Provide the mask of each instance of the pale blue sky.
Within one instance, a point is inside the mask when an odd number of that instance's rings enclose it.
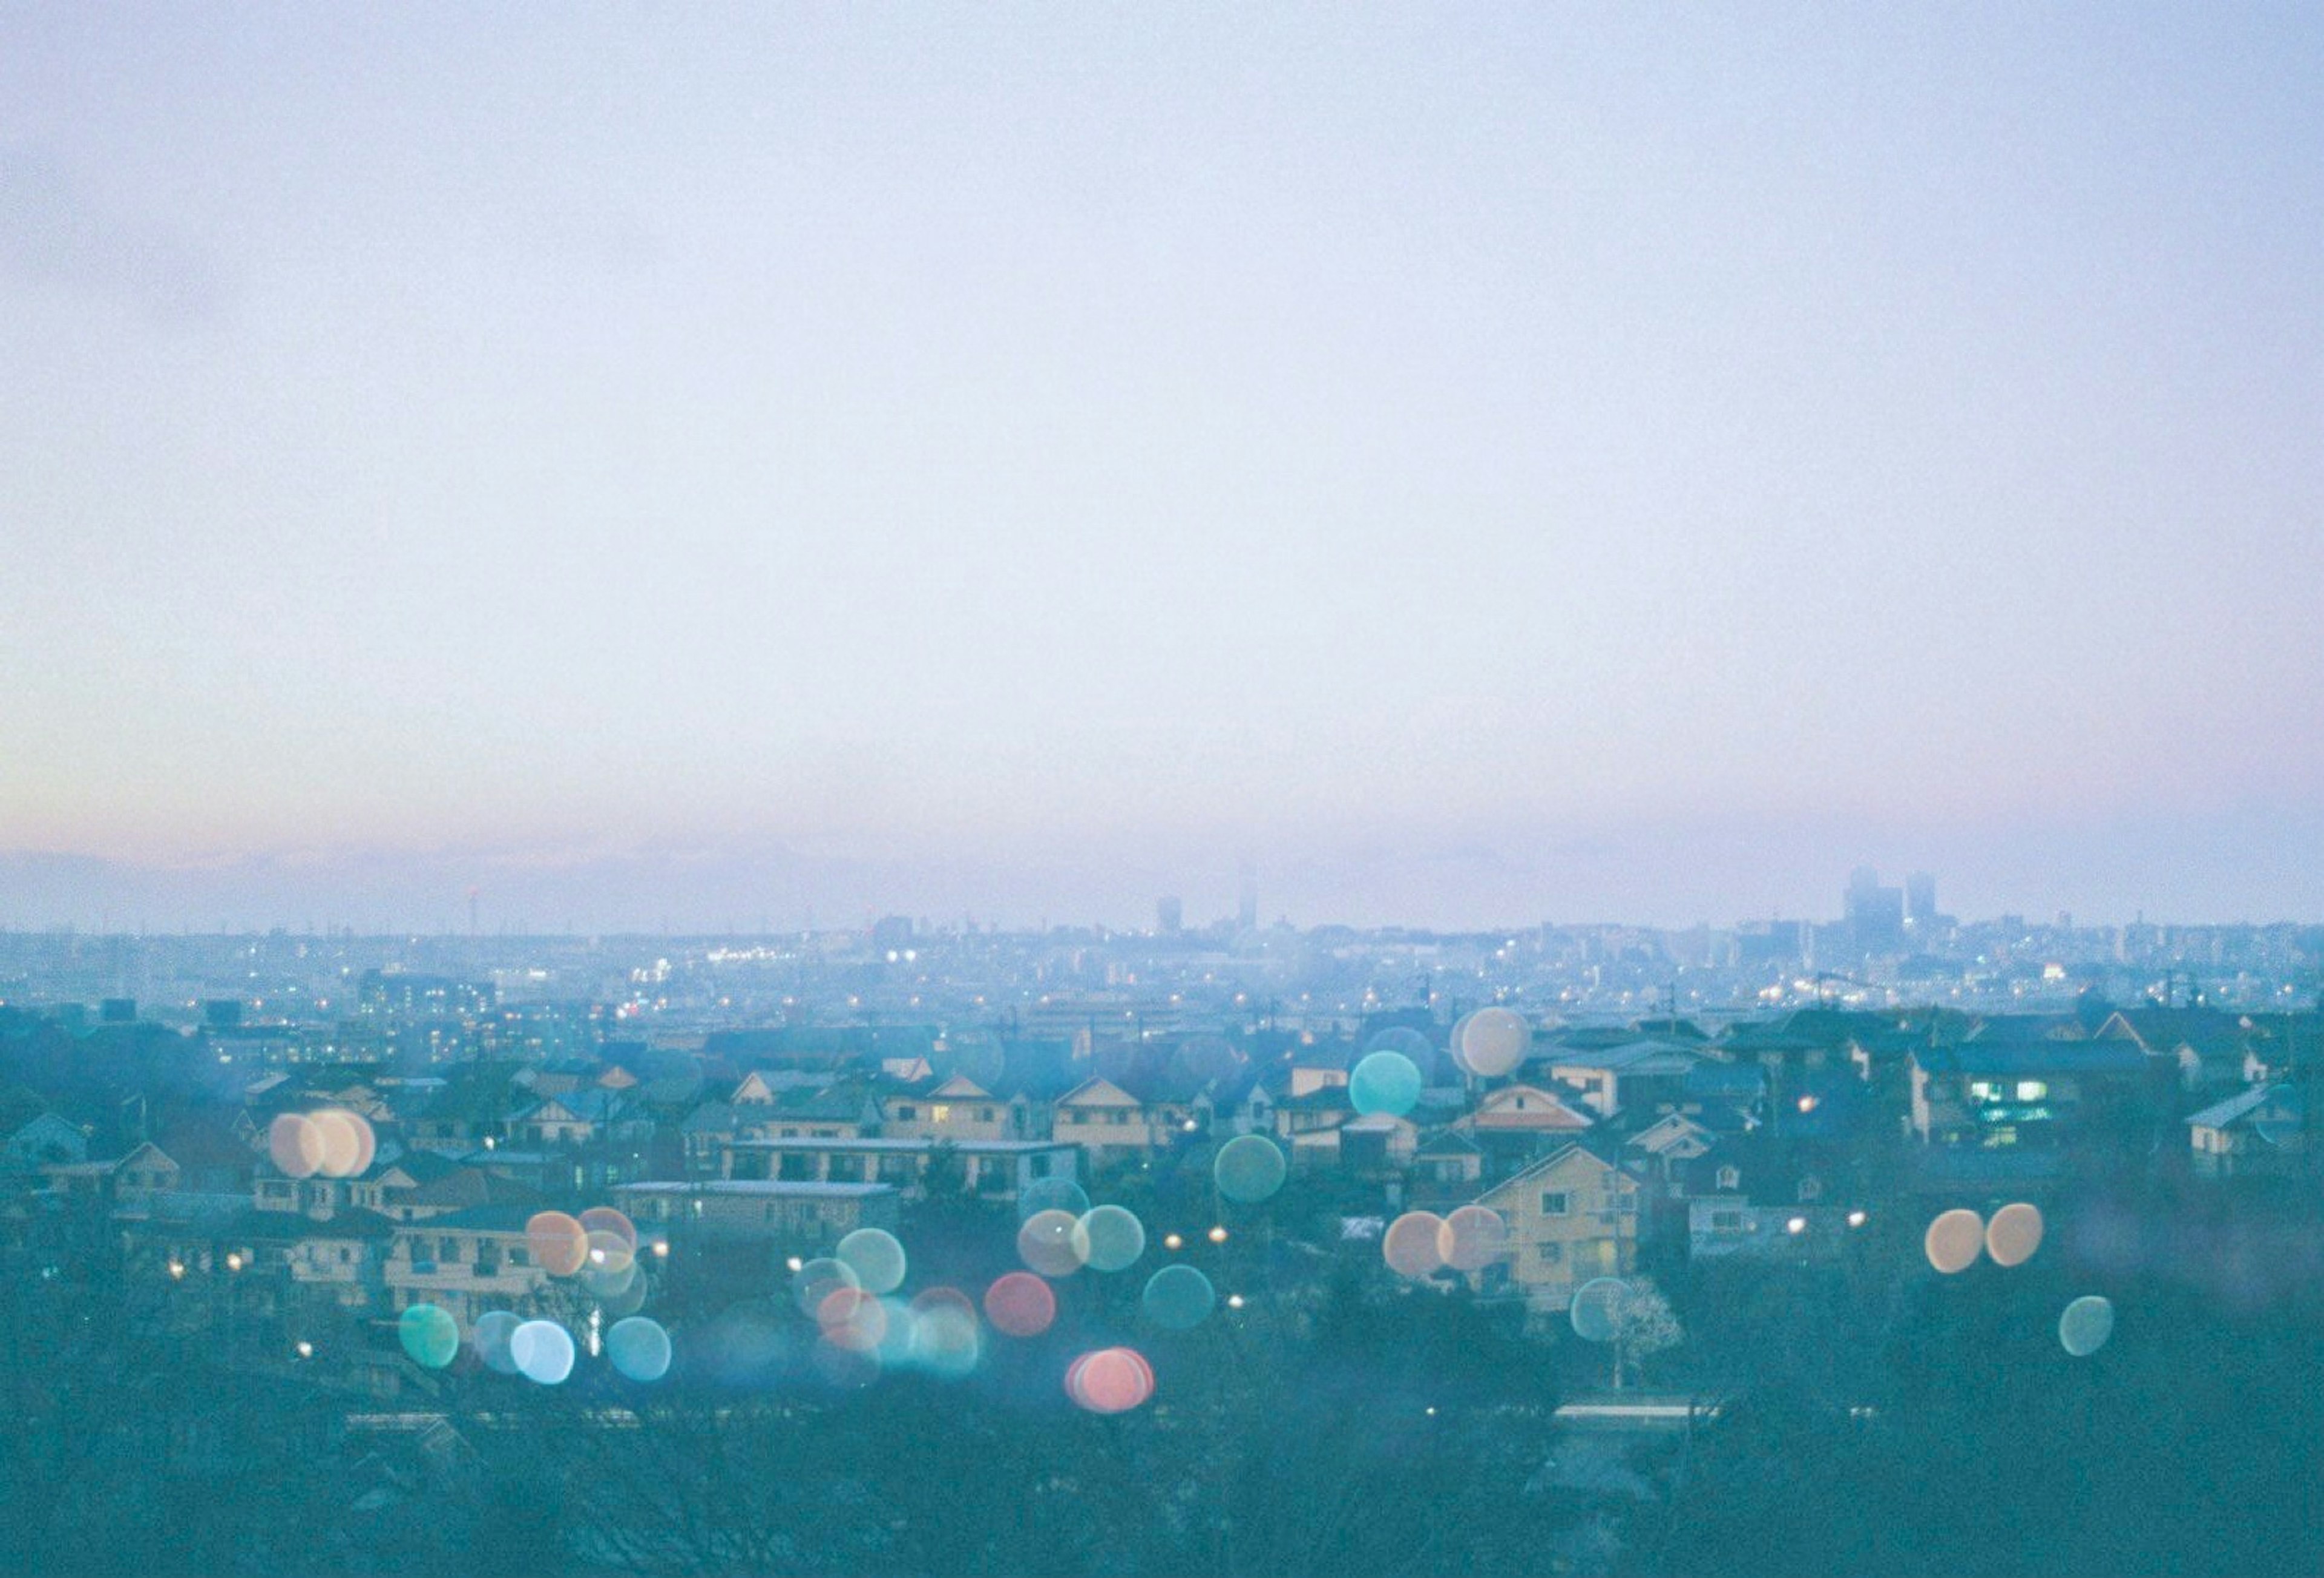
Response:
[[[1018,8],[10,8],[0,42],[0,848],[183,870],[107,899],[118,920],[457,915],[466,885],[590,924],[879,910],[1138,920],[1168,890],[1199,916],[1231,907],[1235,852],[1258,852],[1273,914],[1448,923],[1829,912],[1858,859],[1937,868],[1953,909],[2323,917],[2324,11],[2285,7],[1467,9]],[[0,893],[0,921],[95,920],[48,880]]]

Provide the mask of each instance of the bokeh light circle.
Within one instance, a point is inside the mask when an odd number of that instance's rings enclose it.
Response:
[[[1213,1180],[1222,1195],[1240,1204],[1256,1204],[1267,1200],[1281,1189],[1288,1176],[1288,1164],[1280,1148],[1271,1139],[1257,1134],[1245,1134],[1228,1140],[1218,1151],[1213,1160]]]
[[[1416,1106],[1423,1087],[1423,1077],[1417,1066],[1409,1058],[1395,1051],[1379,1051],[1361,1057],[1350,1075],[1349,1096],[1358,1114],[1405,1116]]]
[[[820,1257],[805,1262],[792,1277],[793,1294],[802,1312],[819,1318],[819,1312],[833,1293],[839,1291],[860,1292],[862,1286],[853,1269],[843,1261],[828,1257]]]
[[[537,1319],[521,1323],[510,1336],[510,1353],[520,1373],[538,1384],[552,1386],[562,1383],[572,1372],[576,1357],[574,1341],[563,1326],[553,1321]]]
[[[820,1302],[814,1313],[825,1341],[836,1346],[863,1352],[877,1350],[889,1334],[890,1311],[879,1297],[861,1289],[843,1287],[832,1289]]]
[[[593,1297],[602,1300],[622,1300],[634,1292],[642,1297],[643,1274],[637,1261],[622,1250],[610,1265],[598,1263],[595,1259],[597,1251],[593,1245],[591,1260],[584,1265],[576,1279]]]
[[[1569,1321],[1577,1335],[1592,1343],[1608,1343],[1614,1339],[1629,1297],[1628,1284],[1618,1278],[1597,1278],[1582,1285],[1574,1295],[1569,1309]]]
[[[633,1315],[615,1322],[605,1333],[604,1348],[610,1362],[620,1374],[635,1382],[651,1382],[660,1380],[669,1371],[672,1358],[672,1344],[667,1330],[650,1317]]]
[[[1985,1224],[1978,1212],[1966,1208],[1954,1208],[1940,1213],[1932,1223],[1924,1236],[1924,1251],[1931,1265],[1941,1274],[1951,1275],[1964,1271],[1977,1260],[1985,1245]]]
[[[1431,1277],[1446,1264],[1442,1250],[1444,1221],[1430,1212],[1409,1212],[1394,1220],[1382,1236],[1382,1255],[1388,1267],[1402,1276],[1417,1279]]]
[[[2061,1315],[2059,1324],[2059,1339],[2067,1354],[2078,1358],[2088,1358],[2105,1345],[2110,1338],[2115,1325],[2115,1310],[2109,1299],[2100,1296],[2082,1296],[2071,1301]]]
[[[928,1288],[912,1301],[913,1324],[909,1361],[924,1371],[945,1379],[958,1379],[973,1372],[982,1353],[982,1329],[973,1306],[964,1295],[951,1287]]]
[[[1141,1294],[1140,1306],[1145,1318],[1165,1330],[1185,1331],[1198,1325],[1211,1315],[1217,1303],[1215,1290],[1207,1277],[1194,1266],[1176,1264],[1162,1267],[1149,1278]]]
[[[1061,1211],[1076,1219],[1089,1209],[1091,1202],[1085,1191],[1070,1178],[1052,1177],[1035,1180],[1024,1187],[1019,1197],[1019,1213],[1020,1222],[1046,1211]]]
[[[1531,1028],[1522,1016],[1506,1008],[1488,1007],[1467,1017],[1456,1029],[1452,1050],[1455,1062],[1469,1074],[1484,1078],[1498,1078],[1516,1070],[1531,1050]]]
[[[1037,1213],[1021,1223],[1018,1237],[1019,1256],[1030,1269],[1052,1279],[1071,1276],[1080,1269],[1082,1263],[1075,1248],[1075,1232],[1079,1218],[1062,1210],[1051,1209]]]
[[[487,1367],[501,1374],[511,1375],[517,1373],[517,1367],[510,1351],[510,1337],[521,1323],[518,1316],[507,1310],[493,1310],[478,1316],[471,1330],[469,1342],[479,1358]]]
[[[1130,1269],[1144,1253],[1146,1240],[1144,1228],[1135,1214],[1118,1204],[1101,1204],[1083,1215],[1073,1228],[1072,1245],[1077,1259],[1093,1271],[1111,1273]]]
[[[355,1177],[369,1168],[376,1154],[376,1140],[370,1122],[360,1114],[343,1109],[330,1109],[313,1114],[309,1125],[319,1142],[321,1153],[316,1171],[333,1178]]]
[[[1446,1266],[1462,1272],[1476,1272],[1501,1259],[1508,1250],[1508,1230],[1505,1220],[1491,1208],[1471,1204],[1457,1208],[1443,1220],[1439,1235],[1439,1256]]]
[[[1056,1294],[1046,1280],[1028,1271],[1010,1271],[995,1279],[986,1289],[983,1301],[986,1316],[996,1329],[1012,1337],[1028,1338],[1043,1333],[1053,1324],[1056,1312]]]
[[[1133,1350],[1117,1347],[1093,1352],[1078,1357],[1068,1369],[1065,1388],[1074,1403],[1090,1412],[1104,1415],[1125,1413],[1145,1404],[1153,1395],[1155,1381],[1151,1366]]]
[[[2030,1259],[2039,1248],[2044,1233],[2044,1219],[2037,1207],[2028,1203],[2014,1203],[1997,1211],[1985,1229],[1986,1251],[1996,1264],[2006,1268],[2019,1266]]]
[[[577,1220],[586,1233],[609,1233],[620,1239],[633,1256],[640,1241],[640,1235],[632,1221],[622,1212],[612,1206],[595,1206],[583,1211]]]
[[[456,1357],[461,1343],[457,1322],[447,1310],[429,1303],[410,1305],[399,1317],[397,1328],[400,1343],[413,1361],[428,1369],[444,1369]]]
[[[895,1236],[876,1226],[857,1229],[842,1238],[835,1248],[835,1257],[853,1269],[862,1288],[875,1295],[890,1293],[900,1287],[906,1277],[908,1266],[905,1250]]]
[[[569,1277],[577,1273],[587,1261],[589,1247],[587,1232],[575,1217],[558,1211],[543,1211],[529,1218],[526,1230],[528,1241],[537,1265],[553,1276]]]
[[[291,1178],[304,1178],[313,1176],[322,1166],[326,1152],[324,1135],[305,1114],[283,1113],[276,1116],[269,1126],[268,1147],[270,1158],[280,1172]]]
[[[586,1256],[582,1271],[617,1274],[632,1271],[635,1265],[635,1241],[633,1238],[625,1240],[618,1233],[608,1229],[585,1229]]]

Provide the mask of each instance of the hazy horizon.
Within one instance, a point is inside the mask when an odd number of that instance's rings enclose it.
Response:
[[[1292,11],[576,12],[560,23],[474,11],[205,13],[42,5],[0,21],[0,924],[465,927],[472,886],[485,930],[838,924],[874,913],[1145,925],[1166,892],[1197,923],[1234,909],[1238,858],[1258,859],[1264,918],[1452,927],[1833,916],[1849,867],[1934,871],[1947,911],[2118,920],[2324,919],[2324,646],[2313,628],[2324,564],[2324,13],[2310,8],[1696,14],[1482,12],[1368,19]]]

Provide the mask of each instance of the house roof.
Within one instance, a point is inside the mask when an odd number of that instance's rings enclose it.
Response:
[[[860,1199],[897,1195],[892,1184],[810,1180],[707,1180],[700,1181],[651,1181],[614,1186],[613,1192],[619,1197],[688,1197],[696,1195],[772,1199]]]
[[[1521,1187],[1578,1157],[1604,1170],[1619,1173],[1623,1170],[1591,1148],[1577,1140],[1560,1146],[1479,1195],[1477,1204],[1485,1204],[1502,1195],[1515,1193]]]
[[[2298,1084],[2255,1085],[2186,1117],[2187,1126],[2218,1129],[2226,1129],[2276,1100],[2291,1114],[2304,1114],[2304,1101]]]
[[[1418,1147],[1415,1154],[1416,1158],[1466,1157],[1482,1155],[1482,1149],[1476,1141],[1457,1129],[1445,1129],[1436,1132]]]
[[[1605,1047],[1553,1049],[1537,1058],[1555,1069],[1591,1069],[1636,1076],[1683,1075],[1704,1057],[1692,1047],[1658,1039],[1639,1039]]]
[[[2052,1074],[2135,1075],[2148,1067],[2152,1057],[2136,1042],[2126,1040],[2086,1040],[2005,1038],[1992,1042],[1980,1038],[1914,1050],[1914,1059],[1930,1073],[2017,1075]]]

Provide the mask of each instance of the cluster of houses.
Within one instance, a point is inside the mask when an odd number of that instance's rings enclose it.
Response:
[[[1230,1136],[1271,1135],[1299,1177],[1348,1213],[1488,1205],[1509,1225],[1508,1252],[1480,1278],[1484,1289],[1554,1313],[1591,1278],[1630,1273],[1655,1241],[1697,1258],[1834,1259],[1847,1253],[1871,1213],[1900,1199],[1958,1204],[2040,1195],[2089,1161],[2167,1165],[2220,1180],[2292,1169],[2306,1147],[2302,1077],[2324,1046],[2324,1016],[2146,1008],[2034,1016],[1811,1009],[1709,1030],[1680,1018],[1606,1027],[1538,1027],[1519,1066],[1490,1081],[1465,1075],[1445,1049],[1446,1029],[1418,1014],[1336,1037],[1171,1038],[1090,1047],[925,1035],[788,1032],[654,1048],[637,1043],[584,1061],[466,1061],[401,1073],[376,1065],[287,1065],[226,1088],[133,1094],[101,1111],[18,1085],[0,1091],[0,1230],[19,1246],[67,1224],[101,1223],[130,1278],[213,1290],[300,1329],[371,1321],[425,1301],[469,1321],[486,1309],[536,1307],[557,1293],[525,1231],[537,1212],[610,1204],[629,1213],[655,1264],[813,1256],[861,1225],[891,1226],[932,1196],[1007,1208],[1039,1182],[1199,1167]],[[266,1144],[277,1117],[326,1110],[355,1115],[374,1140],[364,1167],[345,1177],[285,1174]],[[1409,1111],[1359,1112],[1350,1073],[1389,1030],[1424,1075]]]

